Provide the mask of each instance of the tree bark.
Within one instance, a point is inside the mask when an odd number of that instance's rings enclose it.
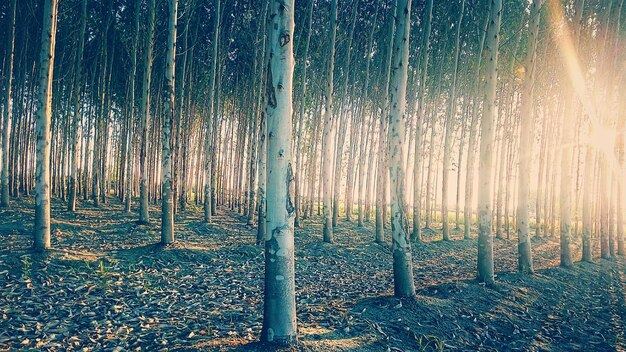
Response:
[[[167,245],[174,242],[174,217],[172,183],[172,157],[171,153],[172,149],[171,141],[172,135],[172,124],[175,118],[175,113],[174,104],[175,100],[174,89],[175,80],[174,76],[175,70],[176,41],[177,11],[178,0],[169,0],[168,40],[167,45],[165,75],[164,111],[162,125],[162,186],[162,215],[161,238],[161,244]]]
[[[270,16],[272,23],[268,31],[269,45],[269,59],[266,88],[268,117],[267,124],[268,131],[267,156],[268,177],[267,182],[268,193],[267,204],[267,223],[270,230],[265,237],[265,290],[263,326],[260,338],[264,341],[279,344],[292,344],[296,342],[296,317],[294,259],[294,227],[295,209],[293,203],[292,140],[292,88],[294,62],[293,53],[294,9],[292,0],[272,0]]]
[[[302,84],[300,94],[300,104],[299,119],[300,121],[298,129],[298,140],[296,154],[296,163],[294,179],[295,183],[295,214],[294,227],[300,227],[300,197],[301,175],[300,177],[301,170],[298,168],[300,165],[302,138],[302,126],[304,122],[305,106],[305,102],[307,87],[307,62],[309,50],[312,31],[312,26],[313,6],[314,2],[313,0],[309,0],[307,13],[308,21],[307,33],[305,43],[305,48],[303,60],[302,75]]]
[[[139,217],[139,223],[145,224],[149,223],[149,192],[148,143],[148,128],[150,109],[150,90],[153,52],[155,12],[155,0],[148,0],[147,5],[147,26],[143,61],[142,84],[142,91],[141,100],[139,108],[140,128],[140,150],[139,154],[140,184]]]
[[[448,113],[445,122],[444,150],[443,157],[442,180],[442,232],[444,241],[450,240],[448,212],[448,180],[452,139],[454,129],[456,114],[456,94],[460,45],[461,27],[465,3],[465,0],[462,0],[459,15],[458,22],[456,23],[457,31],[455,43],[454,60],[452,75],[452,83],[450,89],[449,96]]]
[[[333,147],[334,126],[335,122],[333,116],[334,112],[333,105],[333,88],[335,51],[336,31],[337,9],[337,0],[331,0],[330,23],[330,37],[329,42],[330,50],[327,70],[325,96],[324,119],[322,162],[323,180],[323,238],[324,242],[333,243],[332,206],[332,187]]]
[[[213,137],[214,109],[214,100],[216,81],[216,74],[218,47],[219,37],[221,5],[221,0],[214,0],[215,10],[213,28],[214,30],[211,57],[211,67],[209,72],[210,76],[208,104],[209,106],[207,114],[207,131],[205,143],[206,143],[205,149],[206,153],[205,158],[205,166],[204,166],[206,181],[204,188],[204,223],[212,223],[211,198],[213,183],[214,165],[212,165],[213,157],[214,153],[213,146],[211,142]]]
[[[35,201],[34,240],[34,249],[40,251],[51,248],[50,229],[50,154],[51,137],[50,133],[51,117],[52,88],[57,22],[58,0],[45,0],[43,11],[43,26],[41,40],[39,75],[39,81],[36,129],[37,136],[36,153],[36,178]]]
[[[420,65],[420,82],[418,102],[417,120],[415,130],[416,135],[415,140],[413,177],[414,188],[413,203],[413,227],[411,235],[411,240],[421,241],[421,230],[420,226],[421,218],[421,192],[422,192],[420,176],[422,172],[422,143],[424,132],[423,128],[425,113],[425,100],[426,82],[428,75],[428,65],[430,50],[430,37],[432,17],[433,0],[427,0],[423,43],[424,47],[421,52]]]
[[[542,4],[542,0],[533,0],[530,12],[529,37],[527,44],[527,52],[524,64],[525,70],[525,78],[523,84],[522,90],[520,118],[521,120],[520,132],[518,176],[518,190],[517,219],[516,225],[518,240],[518,271],[521,273],[532,273],[533,271],[531,244],[529,232],[529,196],[530,174],[533,135],[532,130],[533,120],[534,86],[536,51],[540,21],[540,13]]]
[[[413,297],[415,293],[412,262],[407,213],[405,175],[404,146],[406,114],[406,92],[409,49],[411,0],[398,0],[396,15],[396,32],[393,48],[392,78],[391,89],[391,104],[389,112],[389,132],[388,141],[390,160],[389,166],[391,186],[391,209],[392,219],[391,223],[394,278],[394,293],[396,297]]]
[[[9,10],[9,36],[7,50],[8,63],[5,71],[6,79],[5,97],[4,116],[2,128],[2,139],[0,149],[0,208],[9,208],[9,177],[8,173],[9,169],[9,123],[12,118],[13,109],[12,98],[13,67],[14,61],[15,34],[16,18],[16,0],[12,0]]]
[[[479,181],[480,189],[478,203],[478,221],[479,227],[478,250],[478,260],[477,264],[479,280],[489,285],[494,284],[493,242],[492,225],[492,210],[490,199],[492,188],[493,146],[493,130],[494,116],[497,112],[496,101],[497,73],[498,48],[502,10],[502,0],[492,0],[490,8],[486,42],[486,77],[484,89],[483,111],[481,127],[480,159],[479,168]]]

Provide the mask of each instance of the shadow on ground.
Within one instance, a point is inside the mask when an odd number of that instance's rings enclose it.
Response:
[[[176,216],[177,243],[164,247],[156,244],[159,238],[158,210],[152,209],[153,223],[139,226],[135,213],[125,214],[121,204],[114,201],[98,208],[82,203],[77,214],[68,214],[61,202],[53,202],[53,250],[43,255],[30,252],[33,211],[29,202],[16,202],[11,210],[0,212],[0,350],[30,349],[45,350],[172,350],[269,351],[269,347],[257,342],[262,320],[263,248],[254,245],[255,229],[245,224],[245,217],[221,207],[212,224],[203,224],[201,211],[193,208]],[[415,300],[393,299],[390,247],[374,243],[371,224],[362,228],[342,220],[337,226],[335,244],[321,243],[321,222],[309,218],[296,233],[296,276],[299,344],[283,351],[436,351],[440,350],[601,351],[626,349],[624,291],[626,262],[622,259],[577,264],[574,269],[558,269],[558,241],[548,238],[533,239],[536,274],[531,277],[516,274],[516,240],[494,240],[498,287],[489,289],[474,281],[476,240],[441,241],[440,231],[429,232],[424,241],[413,246],[415,280],[418,294]],[[578,242],[573,254],[581,255]]]

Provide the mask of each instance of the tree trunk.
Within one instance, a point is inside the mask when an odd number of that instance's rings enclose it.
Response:
[[[422,142],[424,133],[423,129],[425,112],[425,98],[426,82],[428,74],[428,65],[430,49],[430,37],[432,17],[433,0],[428,0],[426,9],[424,35],[423,42],[424,48],[422,49],[420,61],[420,82],[418,102],[417,120],[415,130],[416,135],[415,139],[413,177],[414,188],[413,203],[413,227],[411,235],[412,240],[421,241],[421,230],[420,226],[421,216],[421,192],[422,192],[420,176],[422,173]]]
[[[456,94],[460,45],[461,27],[463,16],[465,0],[462,0],[458,21],[456,24],[457,33],[455,42],[454,61],[452,76],[452,83],[450,87],[448,113],[445,122],[444,152],[443,155],[442,182],[442,226],[443,240],[446,241],[450,240],[448,216],[448,180],[452,139],[454,129],[456,114]]]
[[[131,177],[132,167],[131,158],[133,129],[135,112],[135,78],[137,74],[137,53],[140,35],[139,31],[141,3],[141,0],[137,0],[135,3],[134,32],[133,47],[131,55],[132,67],[131,66],[132,75],[130,82],[129,100],[130,104],[126,139],[127,141],[127,150],[122,151],[126,154],[126,165],[122,166],[126,168],[125,193],[125,210],[128,214],[131,210],[131,193],[132,175]]]
[[[292,86],[294,62],[293,55],[294,8],[292,0],[272,0],[271,5],[271,14],[272,24],[268,30],[269,46],[269,60],[267,77],[267,107],[268,115],[267,126],[268,130],[267,159],[268,176],[267,223],[270,230],[265,237],[265,286],[264,315],[261,339],[267,342],[290,345],[296,342],[296,323],[294,249],[294,227],[295,209],[293,203],[292,140]]]
[[[14,57],[15,37],[16,15],[16,0],[12,0],[10,10],[9,31],[9,35],[7,51],[8,62],[5,73],[6,79],[4,117],[2,128],[2,139],[0,149],[0,208],[5,208],[9,207],[9,178],[8,174],[9,164],[9,122],[12,118],[13,107],[12,100],[12,91],[13,69]]]
[[[324,242],[333,243],[332,208],[332,183],[333,151],[334,121],[333,116],[334,112],[333,105],[333,89],[335,50],[337,10],[337,0],[331,0],[330,25],[330,37],[329,42],[330,50],[328,64],[326,74],[325,105],[324,110],[324,124],[322,149],[323,193],[323,210],[324,214],[323,227],[323,238]]]
[[[302,126],[304,122],[305,106],[305,100],[307,88],[307,62],[312,31],[313,0],[309,0],[307,14],[308,22],[307,33],[305,43],[305,48],[303,60],[302,75],[302,83],[300,94],[300,104],[299,119],[300,121],[298,129],[298,141],[296,149],[296,167],[294,168],[295,194],[295,214],[294,227],[300,227],[300,197],[301,175],[300,177],[301,170],[298,168],[300,165],[302,138]]]
[[[36,153],[36,178],[35,201],[34,240],[34,249],[39,251],[51,248],[50,237],[50,151],[51,138],[50,134],[51,116],[52,88],[57,22],[58,4],[57,0],[45,0],[43,11],[43,25],[40,55],[38,99],[36,129],[37,136]]]
[[[221,4],[220,0],[215,0],[215,10],[213,28],[213,43],[211,57],[210,77],[208,103],[209,106],[207,114],[207,130],[205,143],[206,143],[205,151],[206,151],[204,168],[205,172],[206,182],[204,188],[204,222],[208,223],[212,223],[211,198],[213,183],[214,165],[212,165],[213,157],[214,153],[213,146],[211,142],[213,137],[214,109],[214,100],[216,81],[216,74],[219,34],[219,29]]]
[[[176,44],[177,10],[178,0],[169,0],[168,43],[166,56],[164,110],[162,125],[162,211],[161,244],[167,245],[174,242],[174,216],[172,186],[172,159],[171,150],[172,126],[175,116],[174,102],[175,100],[174,83]]]
[[[502,10],[502,0],[492,0],[490,8],[489,19],[486,41],[486,76],[484,91],[483,111],[481,127],[480,159],[479,168],[479,181],[480,189],[478,203],[478,221],[479,227],[478,250],[478,260],[477,264],[479,280],[489,285],[494,283],[493,243],[492,224],[492,208],[490,202],[492,187],[493,150],[493,130],[494,116],[497,112],[496,101],[498,48]]]
[[[388,115],[390,111],[389,89],[391,77],[391,69],[393,62],[393,48],[394,44],[395,16],[397,8],[397,0],[394,0],[392,7],[393,12],[389,19],[389,23],[387,47],[385,66],[382,68],[384,73],[383,103],[379,133],[378,158],[378,162],[376,182],[375,236],[376,243],[385,243],[384,232],[386,219],[387,195],[387,178],[389,174],[388,165],[388,154],[387,144],[389,121]]]
[[[149,214],[149,183],[148,152],[148,117],[150,113],[150,91],[154,35],[155,9],[155,0],[148,0],[147,7],[148,14],[146,35],[145,39],[146,43],[144,50],[142,80],[142,92],[139,110],[140,126],[140,147],[139,160],[140,178],[139,223],[146,224],[150,221]]]
[[[530,174],[533,136],[532,131],[533,120],[534,86],[536,51],[540,22],[541,0],[533,0],[531,7],[531,21],[529,25],[529,38],[527,44],[527,52],[524,64],[526,70],[522,90],[520,118],[521,119],[520,132],[520,139],[518,151],[519,155],[518,178],[518,191],[517,220],[516,224],[518,240],[518,271],[521,273],[532,273],[533,269],[531,245],[529,230],[529,196]]]
[[[389,166],[391,186],[391,209],[392,219],[391,224],[394,279],[394,293],[396,297],[413,297],[415,292],[407,213],[405,175],[404,147],[406,111],[406,95],[409,46],[411,0],[397,0],[396,22],[397,31],[394,42],[392,70],[393,74],[391,86],[391,107],[389,111],[389,131],[388,142],[390,159]]]

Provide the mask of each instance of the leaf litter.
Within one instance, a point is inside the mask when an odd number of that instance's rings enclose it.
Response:
[[[84,203],[75,215],[64,212],[61,202],[53,202],[53,250],[43,255],[29,251],[33,212],[28,201],[20,201],[0,215],[0,350],[85,351],[140,351],[235,350],[266,351],[269,347],[257,342],[262,324],[263,248],[254,245],[255,230],[246,226],[244,217],[221,208],[212,224],[203,224],[200,211],[176,214],[177,244],[160,247],[158,219],[151,225],[138,225],[133,214],[124,214],[118,201],[96,208]],[[390,247],[372,242],[374,232],[370,224],[362,228],[342,220],[336,230],[336,244],[321,243],[321,224],[317,218],[304,220],[304,226],[296,230],[296,276],[299,343],[293,347],[281,350],[328,351],[425,351],[458,350],[512,351],[571,350],[601,351],[626,349],[625,263],[623,258],[576,264],[574,269],[558,269],[558,239],[534,238],[533,245],[536,274],[530,277],[516,274],[516,240],[494,240],[498,286],[489,288],[474,282],[476,240],[440,241],[440,231],[429,231],[424,242],[412,246],[417,297],[410,300],[394,298]],[[579,242],[573,254],[580,254]]]

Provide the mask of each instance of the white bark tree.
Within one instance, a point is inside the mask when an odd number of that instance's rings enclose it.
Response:
[[[391,223],[392,245],[394,276],[394,294],[398,297],[413,297],[415,293],[412,262],[411,245],[409,234],[406,196],[404,146],[406,115],[406,95],[408,70],[411,0],[397,0],[396,31],[393,47],[392,77],[390,91],[391,99],[389,121],[388,143],[390,159],[389,164],[391,192]]]
[[[413,205],[413,227],[411,237],[412,240],[421,241],[421,230],[420,226],[421,218],[421,192],[422,190],[420,176],[422,172],[422,142],[424,137],[425,103],[425,96],[426,82],[428,75],[428,66],[430,47],[430,37],[432,18],[433,0],[428,0],[426,10],[424,36],[423,42],[424,46],[421,53],[420,84],[419,90],[417,118],[415,131],[416,131],[414,156],[413,179],[414,184]]]
[[[150,109],[150,91],[153,51],[155,12],[155,0],[148,0],[147,5],[147,25],[145,41],[146,46],[144,50],[142,80],[142,92],[139,110],[140,126],[140,150],[139,154],[140,184],[140,199],[139,222],[145,224],[149,223],[148,186],[148,178],[149,174],[148,163],[148,120]]]
[[[490,5],[489,20],[485,45],[486,65],[485,69],[486,75],[484,86],[483,111],[481,127],[481,134],[479,170],[478,219],[479,230],[477,267],[479,280],[490,285],[494,283],[493,241],[492,226],[492,206],[491,201],[492,187],[494,132],[494,122],[497,111],[496,100],[498,48],[502,10],[502,0],[492,0]]]
[[[50,167],[51,135],[50,131],[52,108],[52,88],[57,22],[58,0],[45,0],[43,11],[43,25],[41,41],[39,72],[39,84],[37,100],[37,114],[36,127],[37,141],[36,145],[35,206],[34,235],[34,249],[39,251],[51,248],[50,235]]]
[[[267,143],[267,219],[268,231],[265,236],[265,283],[264,316],[261,337],[263,341],[281,344],[291,344],[296,342],[296,318],[294,256],[294,222],[295,216],[292,155],[292,105],[294,60],[293,55],[294,7],[293,0],[271,0],[270,17],[272,22],[268,31],[268,48],[269,60],[266,85],[267,123],[268,138]]]
[[[322,149],[323,193],[323,238],[324,242],[333,243],[332,211],[332,195],[333,159],[334,151],[333,144],[334,136],[333,99],[334,64],[335,56],[336,27],[337,11],[337,0],[331,0],[330,25],[330,37],[329,41],[330,49],[327,71],[325,95],[324,122]]]
[[[452,83],[450,87],[447,116],[445,120],[444,129],[445,127],[444,146],[443,164],[442,173],[442,228],[443,240],[450,240],[448,214],[448,182],[450,160],[452,145],[452,135],[454,134],[456,113],[456,97],[458,70],[461,31],[461,27],[465,5],[465,0],[461,0],[460,10],[458,20],[456,24],[456,34],[454,54],[454,61],[452,73]]]
[[[217,60],[219,35],[219,26],[221,10],[221,0],[215,0],[215,6],[213,42],[211,57],[210,80],[209,85],[210,89],[208,101],[209,105],[207,119],[206,149],[205,162],[205,173],[206,181],[204,191],[204,221],[211,224],[212,218],[211,199],[213,183],[213,167],[212,163],[213,159],[213,147],[211,143],[213,137],[214,109],[214,102]]]
[[[172,157],[171,153],[172,123],[175,117],[174,103],[175,99],[174,91],[175,79],[174,75],[175,71],[176,40],[177,24],[177,0],[169,0],[168,40],[167,45],[165,76],[164,110],[162,128],[162,215],[161,238],[161,244],[169,244],[174,242],[174,216],[172,186]]]
[[[12,118],[12,113],[13,109],[12,98],[13,66],[14,60],[15,34],[16,10],[16,0],[12,0],[10,8],[9,33],[7,52],[8,61],[5,74],[6,76],[5,101],[1,140],[0,153],[0,208],[5,208],[9,207],[9,179],[8,175],[9,159],[9,122]]]
[[[518,150],[519,155],[518,178],[518,194],[517,217],[516,224],[518,240],[518,271],[521,273],[532,273],[533,269],[531,245],[529,230],[529,195],[530,173],[532,149],[533,104],[533,95],[535,72],[535,62],[540,20],[540,13],[542,0],[533,0],[531,6],[531,17],[529,27],[529,36],[527,44],[527,51],[524,64],[525,70],[525,76],[522,89],[521,106],[520,116],[521,120],[520,133],[520,140]]]

